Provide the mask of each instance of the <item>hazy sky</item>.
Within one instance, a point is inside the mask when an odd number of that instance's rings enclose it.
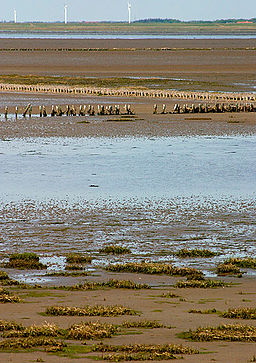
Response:
[[[0,0],[1,7],[0,20],[4,20],[8,21],[13,20],[13,15],[14,7],[17,11],[17,17],[18,21],[62,21],[64,16],[64,5],[67,4],[69,8],[68,16],[70,21],[79,21],[126,20],[128,15],[127,4],[127,0],[28,0]],[[256,0],[156,0],[130,0],[132,5],[132,20],[136,19],[156,17],[167,18],[176,18],[182,20],[201,19],[205,20],[209,19],[232,18],[247,18],[256,17]]]

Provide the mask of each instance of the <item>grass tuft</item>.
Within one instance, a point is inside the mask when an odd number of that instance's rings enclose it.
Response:
[[[170,292],[166,292],[168,293],[164,293],[159,297],[166,298],[179,298],[180,296]]]
[[[125,361],[132,360],[136,361],[155,360],[170,360],[179,358],[175,355],[183,354],[187,354],[187,355],[200,353],[196,350],[188,347],[184,347],[180,345],[173,345],[169,344],[161,345],[143,345],[141,344],[116,346],[103,344],[99,344],[91,346],[91,351],[94,352],[109,353],[107,354],[103,354],[101,358],[104,360],[117,361]]]
[[[127,328],[145,328],[152,329],[159,328],[163,328],[164,326],[163,324],[158,322],[159,321],[153,321],[144,320],[140,321],[136,321],[134,322],[126,321],[122,323],[122,327]]]
[[[237,266],[241,268],[247,268],[256,269],[256,258],[231,258],[223,262],[226,264],[231,264]]]
[[[28,338],[21,338],[5,339],[1,341],[0,342],[0,348],[1,350],[20,349],[27,349],[37,347],[45,347],[46,352],[51,352],[62,351],[66,345],[66,344],[62,342],[52,338],[42,337],[30,337]]]
[[[195,310],[193,309],[188,311],[189,313],[202,314],[213,314],[217,313],[217,311],[214,307],[213,309],[205,310],[206,311],[199,310]]]
[[[19,327],[19,329],[15,329],[9,330],[4,332],[3,336],[6,338],[27,337],[58,337],[63,335],[63,331],[54,324],[46,323],[42,324],[44,325],[33,325],[29,327]]]
[[[103,288],[130,289],[138,290],[139,289],[148,289],[152,288],[149,285],[145,284],[139,284],[132,282],[134,281],[126,280],[122,280],[110,279],[109,281],[105,282],[86,282],[82,284],[74,285],[76,286],[67,287],[66,289],[73,291],[94,290]]]
[[[180,250],[176,253],[175,254],[176,256],[182,258],[199,257],[203,257],[207,258],[216,256],[218,254],[214,252],[207,249],[194,249],[190,250],[185,248]]]
[[[74,264],[91,263],[92,261],[92,257],[90,256],[84,255],[77,253],[71,253],[67,255],[66,262],[70,264]]]
[[[47,266],[39,262],[39,256],[38,256],[34,253],[14,253],[16,254],[12,254],[9,258],[9,262],[5,263],[4,266],[5,268],[26,269],[31,269],[40,270],[45,269],[48,267]]]
[[[137,315],[138,313],[132,309],[121,306],[116,306],[118,305],[113,306],[95,305],[88,305],[82,308],[78,307],[58,306],[52,306],[47,308],[45,312],[46,315],[55,316],[100,316],[107,317],[125,315]]]
[[[71,265],[66,265],[65,268],[65,270],[70,271],[81,271],[85,268],[83,266],[75,264],[69,264]]]
[[[222,313],[222,317],[226,318],[235,319],[256,319],[256,308],[237,308],[235,309],[230,309],[226,312]]]
[[[240,268],[235,265],[231,263],[222,263],[224,264],[219,264],[217,267],[217,273],[218,275],[235,274],[239,274],[241,273]]]
[[[111,246],[107,246],[99,250],[100,253],[111,254],[119,254],[117,255],[124,254],[130,254],[131,252],[131,250],[130,249],[126,247],[110,245]]]
[[[119,328],[116,326],[112,324],[104,324],[97,322],[84,322],[80,324],[75,324],[71,326],[68,330],[67,337],[68,339],[83,340],[92,340],[99,339],[110,338],[115,334],[118,332]]]
[[[256,342],[256,326],[230,325],[222,325],[218,327],[199,328],[194,331],[190,331],[184,334],[184,338],[193,340],[194,341],[216,341],[218,340],[229,341]]]
[[[47,276],[56,277],[72,277],[89,276],[90,274],[90,273],[83,271],[74,271],[72,272],[63,271],[59,272],[56,272],[48,273]]]
[[[149,274],[164,274],[174,276],[185,276],[189,275],[198,276],[203,276],[202,272],[192,268],[188,268],[182,267],[184,268],[174,267],[173,265],[169,264],[149,262],[144,262],[138,263],[133,262],[129,263],[123,264],[108,265],[105,269],[109,271],[120,272],[129,272]]]
[[[175,287],[180,288],[216,288],[221,287],[230,286],[230,285],[222,281],[216,280],[207,279],[203,280],[196,280],[178,281],[175,286]]]

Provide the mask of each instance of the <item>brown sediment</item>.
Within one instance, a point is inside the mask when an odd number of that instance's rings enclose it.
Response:
[[[255,77],[256,68],[255,64],[256,44],[255,39],[241,40],[174,40],[59,40],[48,40],[32,39],[28,40],[0,39],[0,49],[17,49],[26,48],[28,52],[2,50],[0,61],[1,74],[45,75],[64,76],[77,76],[102,78],[107,77],[163,77],[187,80],[189,90],[196,89],[195,81],[204,83],[200,86],[211,91],[213,84],[220,86],[219,91],[223,85],[232,92],[235,83],[240,83],[238,89],[245,91],[251,90]],[[50,48],[54,49],[71,48],[103,48],[109,50],[92,52],[52,51],[43,51]],[[170,48],[174,51],[154,50],[158,48]],[[131,51],[123,51],[119,48],[136,49]],[[41,51],[33,52],[35,48],[43,50]],[[114,47],[121,50],[111,51]],[[150,47],[152,50],[142,50]]]
[[[38,290],[30,291],[20,289],[14,292],[24,299],[22,309],[18,309],[11,305],[0,306],[0,314],[7,321],[16,322],[9,326],[7,336],[14,336],[11,330],[21,326],[28,327],[27,331],[40,331],[40,325],[51,328],[51,336],[58,341],[60,331],[62,335],[64,331],[59,329],[79,328],[82,334],[86,334],[90,331],[80,323],[93,322],[98,324],[102,331],[107,331],[107,326],[112,327],[112,335],[102,335],[103,343],[115,346],[134,344],[169,344],[182,345],[208,354],[190,355],[183,354],[184,362],[198,362],[198,357],[202,363],[210,362],[208,360],[225,361],[233,363],[248,361],[255,353],[254,348],[255,344],[248,342],[232,342],[226,341],[224,345],[214,341],[195,342],[187,341],[181,337],[181,333],[190,330],[195,330],[200,327],[205,328],[209,326],[214,327],[230,324],[230,319],[214,314],[189,314],[191,310],[202,311],[223,311],[237,306],[250,307],[254,305],[255,287],[254,280],[246,279],[242,281],[237,279],[231,279],[236,284],[231,287],[214,290],[209,289],[203,290],[198,289],[178,290],[174,288],[159,287],[149,290],[130,291],[122,290],[118,294],[116,290],[84,291],[66,291],[64,295],[58,296],[58,290],[50,290],[46,288]],[[37,314],[45,310],[46,305],[71,305],[72,300],[72,306],[80,306],[81,302],[92,305],[96,304],[110,306],[114,304],[124,305],[132,309],[141,311],[141,316],[106,317],[44,316]],[[63,362],[68,362],[70,358],[64,356],[60,358],[35,349],[33,352],[12,353],[13,363],[34,360],[40,357],[48,362],[58,361]],[[255,320],[246,321],[239,319],[234,319],[231,324],[243,326],[249,325],[256,328]],[[92,362],[91,353],[74,354],[74,362],[79,361],[78,356],[85,358],[89,355],[86,361]],[[172,299],[159,297],[167,291],[172,292],[174,296]],[[3,349],[0,353],[0,359],[4,362],[10,352],[6,354]],[[148,276],[138,274],[142,282],[148,282]],[[156,321],[160,324],[144,324],[140,321]],[[87,340],[87,348],[99,341]],[[83,340],[81,335],[81,344],[78,340],[74,345],[82,345]],[[243,293],[246,293],[247,301],[245,301]],[[22,332],[17,332],[17,336],[22,336]],[[72,343],[67,341],[68,347]],[[118,330],[115,326],[122,327]],[[130,275],[131,280],[135,276]]]
[[[48,114],[49,114],[52,104],[59,105],[64,109],[67,104],[74,104],[78,108],[80,104],[88,106],[89,104],[95,107],[102,104],[111,105],[119,104],[124,113],[124,106],[127,102],[127,98],[114,98],[102,97],[60,96],[52,95],[49,97],[45,95],[9,94],[1,94],[0,112],[3,115],[5,105],[9,106],[10,117],[6,120],[2,115],[0,137],[4,138],[35,137],[101,137],[150,136],[222,135],[245,134],[255,134],[256,128],[256,124],[255,113],[244,112],[236,113],[186,114],[161,114],[153,115],[153,105],[157,102],[160,113],[163,103],[166,104],[168,112],[173,110],[175,103],[182,105],[186,103],[191,105],[191,101],[179,100],[161,100],[157,101],[153,99],[140,100],[135,98],[129,98],[129,102],[135,114],[132,118],[110,115],[101,116],[61,117],[46,117],[42,118],[36,117],[28,118],[19,117],[16,121],[14,113],[16,104],[19,108],[19,114],[29,102],[33,105],[33,112],[38,113],[38,106],[45,104]],[[200,103],[200,101],[192,101],[196,104]]]

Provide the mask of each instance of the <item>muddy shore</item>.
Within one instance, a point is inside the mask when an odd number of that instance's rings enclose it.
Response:
[[[192,90],[195,86],[193,82],[197,82],[205,90],[217,89],[218,83],[221,90],[232,91],[234,84],[240,83],[240,91],[251,91],[255,80],[256,62],[255,39],[245,40],[112,40],[13,40],[0,39],[0,49],[19,49],[24,48],[28,51],[1,51],[0,64],[1,74],[63,75],[99,77],[165,77],[193,81],[188,87]],[[73,51],[71,49],[90,48],[105,48],[107,51]],[[43,51],[44,48],[55,49],[70,48],[71,51]],[[160,47],[173,49],[169,51],[163,50],[153,50]],[[126,47],[126,51],[119,49]],[[142,50],[149,47],[151,50]],[[39,51],[33,51],[36,47]],[[110,49],[118,48],[114,51]],[[129,47],[134,49],[129,51]]]

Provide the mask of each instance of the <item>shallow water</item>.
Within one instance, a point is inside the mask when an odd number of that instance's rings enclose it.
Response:
[[[59,33],[55,32],[43,33],[27,33],[5,32],[0,32],[0,39],[12,38],[13,39],[256,39],[256,34],[230,34],[184,34],[150,34],[109,34],[99,33],[101,34],[93,33]]]
[[[0,141],[0,167],[1,183],[0,198],[7,201],[26,199],[42,200],[53,199],[66,199],[71,201],[81,199],[95,200],[99,198],[124,199],[129,198],[168,198],[176,196],[189,196],[194,195],[218,197],[228,196],[247,197],[256,195],[256,166],[255,161],[256,137],[230,136],[228,137],[190,137],[156,138],[87,138],[83,139],[61,138],[14,139]]]
[[[5,254],[26,251],[40,254],[42,262],[48,265],[50,270],[63,270],[65,266],[65,255],[70,252],[88,253],[94,257],[91,271],[109,263],[147,260],[172,262],[176,265],[194,267],[203,270],[207,276],[215,276],[215,265],[229,257],[256,256],[256,186],[255,181],[256,171],[255,158],[256,136],[230,136],[226,137],[111,138],[40,138],[0,140],[0,172],[1,178],[0,201],[0,252]],[[179,259],[172,254],[182,248],[207,248],[220,254],[214,258]],[[46,272],[23,272],[13,271],[13,277],[29,283],[56,281],[51,277],[44,276]],[[121,244],[130,248],[133,254],[125,256],[109,256],[99,253],[99,249],[109,243]],[[248,270],[247,275],[255,276],[255,271]]]

